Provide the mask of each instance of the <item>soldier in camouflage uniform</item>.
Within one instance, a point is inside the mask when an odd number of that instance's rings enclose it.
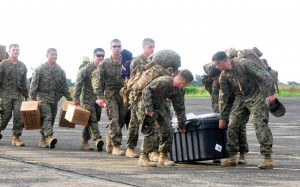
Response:
[[[36,68],[33,74],[32,79],[30,86],[30,90],[29,94],[31,100],[38,100],[40,108],[42,120],[41,138],[39,142],[39,147],[46,148],[54,148],[56,143],[57,143],[57,139],[53,137],[53,127],[55,119],[57,112],[57,104],[61,97],[64,96],[66,97],[68,101],[71,101],[72,99],[70,95],[66,77],[64,70],[56,63],[57,57],[57,50],[53,48],[49,48],[46,55],[48,59],[48,61]],[[45,142],[47,137],[47,143]]]
[[[258,165],[259,168],[264,169],[273,168],[273,161],[271,156],[272,152],[273,138],[272,134],[268,126],[269,117],[268,108],[268,103],[272,103],[277,99],[274,95],[275,91],[273,79],[267,71],[256,63],[244,58],[239,59],[239,61],[233,61],[229,59],[224,51],[220,51],[215,54],[212,59],[217,68],[223,71],[220,76],[220,118],[219,127],[224,129],[229,120],[228,133],[228,139],[226,147],[230,157],[222,162],[222,166],[236,166],[236,155],[238,151],[238,131],[240,128],[241,123],[239,122],[247,113],[251,113],[252,121],[260,146],[260,151],[266,160]],[[231,104],[228,105],[232,89],[234,92],[235,98],[230,111],[230,117],[228,111]]]
[[[241,117],[239,122],[240,122],[239,128],[238,131],[238,149],[240,153],[240,156],[238,160],[238,164],[246,164],[246,155],[245,155],[249,150],[247,141],[246,130],[246,124],[248,123],[249,117],[250,112],[245,112],[245,116]],[[221,73],[221,71],[213,66],[212,66],[209,71],[208,73],[209,77],[213,79],[212,90],[211,98],[213,111],[217,113],[219,113],[219,92],[220,88],[219,77]],[[227,103],[229,112],[227,110],[228,116],[232,106],[232,105],[234,101],[234,93],[231,89],[229,102]],[[216,159],[215,161],[214,159],[214,163],[220,163],[221,161],[220,159]]]
[[[96,146],[98,151],[102,151],[103,143],[98,126],[98,116],[97,111],[101,110],[101,107],[96,104],[95,102],[97,98],[93,92],[92,81],[92,73],[96,70],[99,63],[104,59],[105,53],[102,48],[96,48],[93,54],[94,60],[81,68],[78,73],[75,86],[74,95],[74,101],[75,105],[81,105],[91,113],[88,124],[84,128],[82,134],[82,138],[81,149],[88,150],[94,150],[88,143],[91,138],[96,142]],[[80,99],[81,94],[82,98]],[[100,113],[101,116],[101,111]]]
[[[27,70],[26,65],[22,62],[18,60],[18,57],[20,52],[18,44],[11,44],[9,47],[10,58],[1,62],[0,65],[0,93],[2,109],[0,128],[0,140],[2,137],[1,131],[5,130],[12,116],[12,111],[14,116],[13,125],[13,136],[12,145],[17,146],[24,146],[25,144],[19,138],[21,135],[24,126],[21,119],[20,107],[21,108],[22,101],[27,100],[28,96],[27,81]]]
[[[93,79],[93,84],[94,92],[99,100],[99,106],[104,107],[108,107],[107,109],[108,117],[110,121],[109,128],[110,126],[110,132],[106,138],[106,151],[115,155],[121,156],[126,155],[124,151],[120,149],[122,138],[122,134],[121,130],[124,124],[125,120],[125,108],[123,104],[123,99],[119,94],[120,90],[123,86],[124,82],[124,78],[121,77],[121,73],[120,54],[122,48],[121,41],[117,39],[113,39],[111,42],[111,47],[112,53],[111,57],[107,58],[100,63],[97,68],[95,75]]]
[[[138,139],[139,125],[147,122],[147,120],[143,121],[143,116],[145,116],[143,108],[144,108],[142,101],[142,98],[139,96],[135,97],[133,92],[130,92],[131,117],[128,129],[128,136],[126,156],[133,158],[136,158],[140,156],[136,153],[135,148],[137,145]],[[147,59],[149,56],[153,54],[155,46],[155,42],[153,39],[149,38],[145,38],[142,43],[143,49],[143,53],[132,60],[130,66],[130,72],[134,72],[132,71],[137,67],[145,64],[148,62]],[[150,159],[154,161],[158,161],[159,156],[158,152],[159,140],[159,130],[158,125],[155,129],[155,133],[154,142],[156,139],[156,143],[154,143],[154,150],[150,155]],[[133,76],[135,75],[130,75]]]
[[[158,124],[160,128],[160,143],[159,148],[160,156],[158,161],[158,165],[174,166],[176,164],[174,162],[169,160],[167,154],[172,148],[173,134],[173,130],[171,124],[171,120],[169,111],[166,111],[164,104],[163,104],[167,98],[171,100],[178,120],[178,127],[181,132],[185,132],[185,124],[186,118],[184,100],[182,89],[190,83],[194,79],[192,73],[188,70],[182,70],[173,78],[169,76],[162,76],[155,79],[148,85],[144,88],[142,93],[142,97],[145,107],[146,118],[150,118],[151,121]],[[144,139],[142,143],[141,152],[139,163],[140,166],[156,166],[156,162],[150,162],[148,155],[153,149],[153,136],[154,132],[153,129],[154,125],[150,125],[148,131],[144,136]]]

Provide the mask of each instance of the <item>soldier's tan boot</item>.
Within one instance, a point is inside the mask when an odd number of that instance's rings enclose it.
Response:
[[[42,148],[49,148],[48,143],[47,145],[45,136],[41,136],[41,139],[39,141],[38,146]]]
[[[134,148],[127,147],[126,153],[126,157],[127,156],[131,158],[138,158],[139,156],[135,150]]]
[[[158,165],[173,166],[175,166],[175,162],[170,160],[169,159],[166,153],[160,153],[159,160],[158,161]]]
[[[18,136],[13,136],[12,143],[13,146],[25,146],[25,143],[20,140]]]
[[[124,151],[120,149],[120,145],[115,145],[113,146],[112,155],[120,156],[124,156],[125,154],[125,152]]]
[[[48,136],[47,138],[47,142],[50,149],[51,149],[55,148],[56,142],[57,144],[57,139],[52,136]]]
[[[84,150],[93,150],[93,146],[92,148],[88,143],[89,142],[83,139],[81,143],[80,148]]]
[[[258,166],[259,169],[273,169],[274,165],[273,167],[273,160],[271,156],[272,155],[265,155],[265,161],[260,163]]]
[[[154,150],[156,151],[151,152],[149,155],[150,160],[154,162],[158,162],[159,158],[159,154],[158,150]]]
[[[237,160],[236,155],[231,155],[228,159],[224,160],[221,164],[222,167],[236,166],[237,164]]]
[[[106,137],[106,149],[107,153],[112,153],[113,148],[111,142],[111,138],[108,134]]]
[[[96,141],[96,145],[97,149],[99,152],[102,151],[103,151],[103,147],[104,143],[102,139],[97,139]]]
[[[240,153],[240,156],[238,160],[238,164],[246,164],[246,154],[244,153]]]
[[[156,167],[157,165],[157,163],[155,162],[150,161],[149,156],[148,158],[148,154],[141,153],[138,164],[139,166],[148,167]]]

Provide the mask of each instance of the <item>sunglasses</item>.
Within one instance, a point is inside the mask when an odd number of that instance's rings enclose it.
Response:
[[[102,54],[96,54],[96,57],[100,57],[98,58],[102,57],[102,58],[106,55]]]
[[[115,45],[111,47],[115,48],[121,48],[123,46],[119,45]]]

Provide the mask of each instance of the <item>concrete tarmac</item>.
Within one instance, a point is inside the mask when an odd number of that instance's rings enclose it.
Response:
[[[213,164],[212,161],[202,161],[191,164],[187,163],[177,163],[175,167],[157,167],[153,168],[139,167],[137,158],[134,159],[123,156],[113,156],[105,152],[89,151],[80,150],[81,135],[83,127],[78,125],[73,129],[58,127],[58,113],[54,129],[54,135],[59,141],[54,149],[44,149],[37,146],[40,137],[39,130],[24,130],[20,139],[26,143],[26,147],[19,147],[11,146],[12,132],[12,121],[2,133],[3,137],[0,141],[0,186],[49,186],[53,187],[60,186],[68,187],[83,186],[160,186],[300,186],[300,120],[299,111],[300,101],[299,97],[283,97],[279,100],[286,106],[286,113],[282,118],[277,118],[271,115],[269,125],[274,137],[273,154],[275,166],[273,170],[261,170],[257,168],[258,163],[264,160],[259,151],[259,145],[251,123],[247,123],[247,136],[250,150],[247,156],[247,165],[239,165],[235,167],[223,168],[218,164]],[[187,113],[193,113],[197,115],[211,113],[210,98],[192,98],[186,100]],[[108,123],[105,110],[102,114],[102,119],[99,125],[102,135],[104,138],[109,130],[105,128]],[[127,131],[123,128],[123,143],[122,148],[126,151]],[[142,134],[139,138],[138,149],[139,151]],[[90,144],[95,148],[95,142],[90,141]]]

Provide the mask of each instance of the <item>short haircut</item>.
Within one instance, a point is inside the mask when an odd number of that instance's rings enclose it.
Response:
[[[185,70],[180,70],[180,73],[179,71],[178,76],[180,76],[181,77],[189,83],[194,80],[194,76],[193,75],[188,69],[183,69]]]
[[[111,44],[114,42],[120,43],[122,42],[118,39],[113,39],[112,41],[111,39]]]
[[[212,58],[212,61],[224,61],[228,59],[228,58],[225,52],[224,51],[220,51],[216,53],[215,53]]]
[[[100,48],[96,48],[96,50],[95,48],[93,53],[94,55],[97,54],[98,51],[104,52],[105,53],[104,49]]]
[[[47,53],[48,54],[52,52],[56,52],[58,51],[54,48],[48,48]]]
[[[9,50],[13,47],[19,47],[19,45],[17,44],[10,44],[9,46]]]
[[[153,39],[149,38],[145,38],[142,43],[142,45],[145,45],[149,43],[155,43],[155,41]]]

